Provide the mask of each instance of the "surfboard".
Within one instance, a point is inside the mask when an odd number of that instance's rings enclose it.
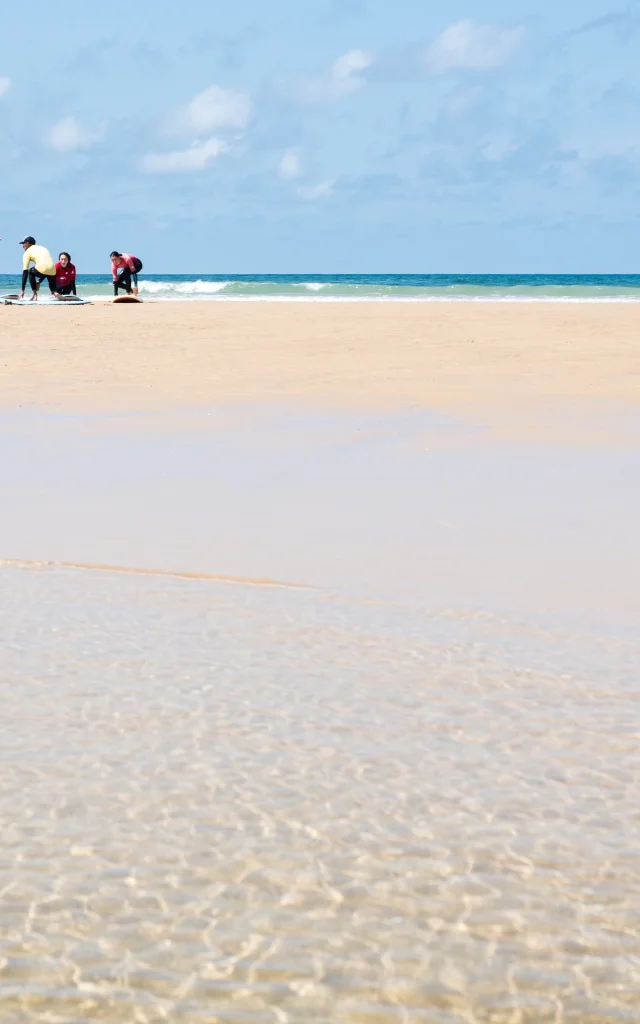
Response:
[[[2,296],[0,299],[4,304],[11,305],[40,306],[47,305],[45,306],[69,305],[74,306],[88,304],[92,304],[90,300],[72,296],[65,296],[60,299],[46,298],[35,301],[26,298],[22,299],[17,296]]]
[[[115,297],[112,301],[115,303],[138,303],[143,301],[136,296],[125,294],[127,295],[119,296]]]

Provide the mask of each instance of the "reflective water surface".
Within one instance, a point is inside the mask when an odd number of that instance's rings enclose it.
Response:
[[[493,436],[484,424],[417,409],[376,413],[268,406],[142,416],[55,416],[26,411],[0,414],[0,557],[77,562],[276,579],[377,596],[409,597],[426,603],[524,614],[550,612],[637,623],[640,619],[640,418],[586,413],[569,426],[582,445],[537,443]],[[552,428],[561,433],[568,426],[557,419]]]
[[[442,610],[307,591],[5,564],[0,570],[2,659],[0,671],[0,1019],[4,1022],[350,1022],[633,1022],[640,1013],[640,751],[637,709],[640,647],[634,634]]]
[[[640,424],[622,411],[615,421],[590,414],[575,424],[576,445],[495,438],[481,426],[418,410],[381,414],[246,408],[143,417],[67,417],[24,412],[0,414],[0,820],[0,1021],[4,1024],[136,1024],[218,1022],[498,1024],[597,1024],[640,1021],[640,541]],[[172,577],[166,571],[274,578],[306,586],[263,586]],[[36,560],[142,567],[159,575],[39,564]]]

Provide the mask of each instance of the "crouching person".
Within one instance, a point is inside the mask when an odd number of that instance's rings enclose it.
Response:
[[[110,255],[112,266],[112,271],[114,291],[114,295],[118,297],[119,289],[123,288],[127,294],[131,294],[138,295],[138,274],[141,270],[143,265],[140,259],[130,254],[126,254],[113,251]]]
[[[24,251],[22,280],[20,297],[24,298],[26,286],[28,280],[32,290],[32,301],[37,301],[40,284],[46,279],[52,296],[59,297],[57,289],[55,264],[48,250],[43,246],[37,245],[34,236],[26,236],[21,242]]]

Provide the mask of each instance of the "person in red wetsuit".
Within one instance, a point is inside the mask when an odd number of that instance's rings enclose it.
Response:
[[[142,263],[139,258],[130,254],[120,253],[114,250],[110,255],[112,266],[112,270],[114,293],[117,297],[119,288],[124,288],[128,295],[132,293],[138,296],[138,281],[137,276],[142,268]]]
[[[59,261],[55,264],[56,272],[56,284],[58,293],[62,295],[77,295],[76,288],[76,269],[68,252],[61,252],[59,255]]]

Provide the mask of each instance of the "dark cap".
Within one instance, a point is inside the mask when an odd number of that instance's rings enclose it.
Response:
[[[18,244],[27,244],[32,245],[36,244],[36,239],[32,236],[25,236],[22,241]]]

